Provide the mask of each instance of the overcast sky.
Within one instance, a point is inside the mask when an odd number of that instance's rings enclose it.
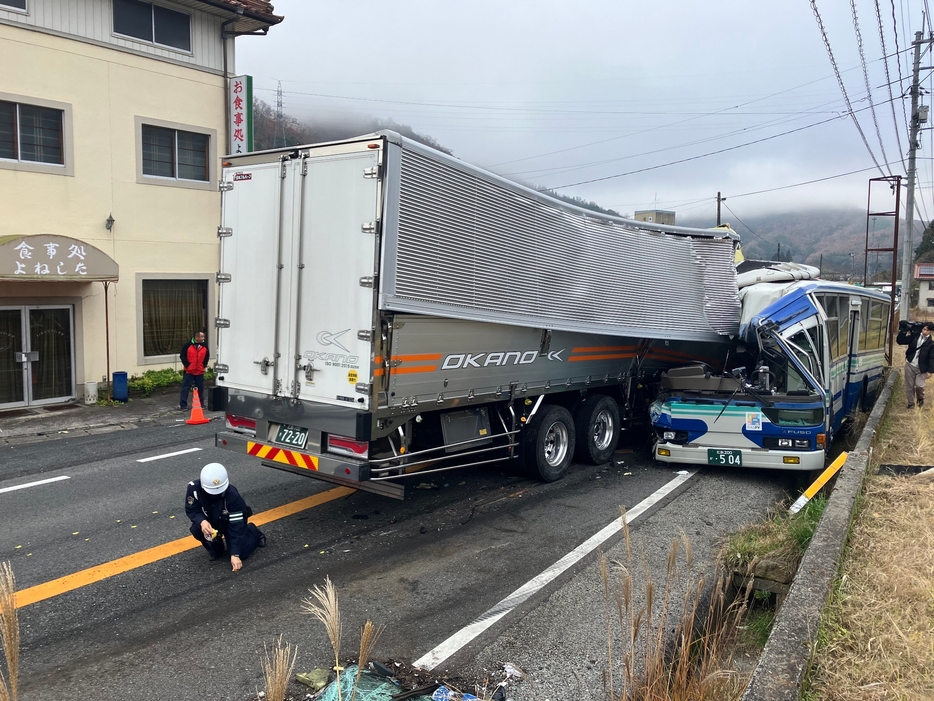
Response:
[[[868,178],[881,175],[848,112],[812,9],[807,0],[660,0],[638,2],[619,0],[509,0],[454,2],[419,0],[276,0],[274,9],[286,19],[264,38],[238,38],[237,72],[254,76],[255,95],[274,105],[277,81],[282,81],[286,113],[315,123],[364,114],[392,118],[436,139],[464,160],[518,181],[555,188],[625,213],[657,207],[677,211],[679,219],[714,215],[717,190],[737,217],[828,206],[866,209]],[[893,113],[874,0],[854,0],[869,79],[862,70],[856,32],[848,1],[819,0],[817,5],[848,95],[872,152],[885,171],[905,175],[912,41],[929,0],[879,0],[895,109]],[[931,135],[923,131],[918,163],[921,213],[934,215]],[[881,146],[868,101],[868,79],[881,138]],[[828,180],[797,187],[788,186],[824,178]],[[895,55],[900,50],[902,85]],[[932,88],[929,70],[923,84]]]

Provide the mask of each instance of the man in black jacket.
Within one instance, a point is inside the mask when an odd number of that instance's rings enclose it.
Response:
[[[899,332],[896,339],[897,344],[906,346],[906,360],[904,368],[904,376],[907,405],[909,409],[914,407],[916,400],[918,407],[922,407],[924,403],[924,389],[927,376],[934,368],[934,340],[930,337],[934,328],[934,322],[929,322],[910,324],[906,321],[901,321],[899,325]]]
[[[249,524],[248,520],[253,511],[248,507],[236,488],[230,484],[226,469],[219,463],[209,463],[202,468],[200,479],[189,482],[187,488],[185,510],[191,522],[190,533],[205,547],[213,561],[225,555],[225,543],[233,572],[241,569],[243,560],[250,556],[257,547],[266,547],[266,536],[253,524]]]

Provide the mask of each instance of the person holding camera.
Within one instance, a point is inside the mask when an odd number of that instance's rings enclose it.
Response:
[[[930,372],[934,371],[934,341],[931,337],[931,333],[934,329],[934,322],[919,322],[909,323],[906,319],[899,322],[899,332],[896,339],[897,344],[906,346],[906,360],[904,368],[904,376],[907,405],[909,409],[913,408],[916,401],[918,407],[922,407],[924,403],[924,390],[926,378]]]

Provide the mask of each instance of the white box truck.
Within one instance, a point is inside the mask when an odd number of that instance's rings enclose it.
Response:
[[[740,320],[734,263],[737,235],[728,229],[702,230],[632,221],[574,207],[387,131],[338,142],[226,157],[222,177],[221,269],[218,274],[217,379],[211,406],[226,410],[226,430],[216,435],[217,446],[253,455],[265,465],[401,499],[405,475],[522,459],[531,473],[547,481],[562,478],[574,458],[598,464],[607,461],[616,447],[622,422],[635,411],[645,414],[648,397],[635,400],[641,379],[698,359],[719,368]]]

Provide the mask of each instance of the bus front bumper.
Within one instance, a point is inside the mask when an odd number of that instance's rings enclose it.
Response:
[[[741,465],[736,465],[737,469],[754,468],[805,471],[822,470],[825,466],[825,453],[821,451],[788,451],[772,449],[726,448],[715,448],[708,446],[684,445],[665,442],[659,442],[656,446],[654,452],[655,459],[661,462],[676,464],[731,466],[727,463],[711,463],[708,458],[708,450],[722,451],[727,449],[741,455]],[[786,462],[786,458],[798,458],[798,464]],[[668,455],[659,454],[667,450]]]

